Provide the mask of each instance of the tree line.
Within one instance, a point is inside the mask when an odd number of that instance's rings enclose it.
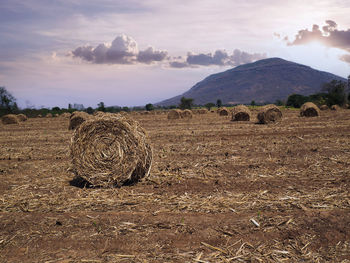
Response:
[[[32,108],[19,109],[15,98],[11,93],[7,91],[5,87],[0,87],[0,116],[12,113],[16,114],[23,113],[30,117],[41,115],[44,116],[49,113],[56,114],[61,114],[65,112],[73,112],[77,110],[81,110],[91,114],[96,111],[99,111],[115,113],[123,111],[127,112],[132,111],[145,111],[143,110],[151,111],[159,109],[172,109],[176,108],[185,109],[191,109],[195,107],[205,107],[209,110],[214,107],[230,106],[232,105],[224,105],[221,99],[217,99],[216,103],[211,102],[204,105],[194,105],[194,98],[188,98],[182,97],[178,105],[164,106],[156,106],[150,103],[147,104],[143,107],[133,107],[107,106],[102,102],[98,103],[96,108],[89,107],[85,108],[82,104],[69,104],[67,108],[53,107],[51,109],[47,108],[36,109]],[[279,106],[283,105],[298,108],[306,102],[313,102],[318,105],[326,105],[330,106],[335,105],[343,106],[350,101],[350,74],[347,83],[343,81],[333,80],[323,85],[321,89],[321,92],[307,96],[299,94],[293,94],[288,97],[286,102],[278,100],[274,103]],[[256,105],[254,99],[251,103],[252,107]]]

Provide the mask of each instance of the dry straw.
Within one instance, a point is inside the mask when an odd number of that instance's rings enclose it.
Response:
[[[329,109],[330,108],[326,105],[321,105],[320,108],[320,110],[324,111]]]
[[[71,117],[71,113],[67,112],[66,112],[62,114],[61,113],[60,117],[65,118],[70,118]]]
[[[340,109],[339,105],[332,105],[331,108],[331,110],[337,111],[340,110]]]
[[[13,114],[7,114],[9,115],[4,115],[2,118],[2,123],[5,124],[18,124],[19,122],[19,120],[17,116]]]
[[[276,122],[282,119],[282,112],[276,105],[270,104],[262,107],[258,113],[257,117],[260,124],[267,124],[272,122]]]
[[[50,113],[47,113],[46,116],[46,118],[52,118],[54,116]]]
[[[80,177],[86,180],[94,186],[102,186],[106,187],[119,186],[136,182],[142,178],[148,176],[152,165],[152,151],[149,143],[146,137],[146,133],[140,125],[135,121],[125,116],[118,114],[106,114],[101,117],[95,117],[88,120],[81,124],[75,131],[72,137],[70,146],[72,162],[72,168],[76,176]]]
[[[208,110],[204,108],[202,108],[198,110],[198,114],[207,114],[208,112]]]
[[[181,118],[190,119],[193,117],[192,111],[187,109],[186,109],[182,111],[181,112],[180,114]]]
[[[175,109],[174,109],[170,111],[169,112],[167,116],[167,118],[171,120],[174,119],[180,119],[181,117],[181,110]]]
[[[303,117],[315,117],[320,116],[320,109],[314,103],[310,102],[307,102],[303,104],[300,109],[300,116]]]
[[[90,115],[85,112],[80,112],[76,111],[71,115],[69,123],[69,130],[73,130],[80,126],[83,122],[90,118]]]
[[[232,117],[232,121],[250,121],[251,112],[247,106],[243,105],[239,105],[233,108]]]
[[[230,114],[229,110],[225,107],[221,107],[223,108],[219,108],[218,111],[217,111],[220,116],[229,116],[229,112]]]
[[[26,115],[24,114],[18,114],[17,117],[19,121],[23,121],[22,122],[27,120],[28,119]]]

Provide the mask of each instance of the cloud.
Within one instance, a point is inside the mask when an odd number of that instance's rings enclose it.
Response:
[[[154,61],[162,61],[166,59],[168,52],[166,51],[158,51],[153,49],[155,48],[152,47],[150,47],[143,51],[140,51],[137,57],[137,60],[142,63],[150,64],[151,63]]]
[[[213,55],[212,53],[204,54],[205,53],[196,54],[189,52],[185,61],[179,61],[169,62],[170,66],[176,68],[180,68],[196,66],[210,66],[214,65],[221,66],[237,66],[243,64],[254,62],[254,61],[266,58],[266,54],[261,54],[257,53],[251,54],[237,49],[236,48],[231,56],[224,50],[216,50]]]
[[[304,29],[299,31],[295,38],[293,42],[287,42],[287,45],[302,45],[317,41],[327,46],[341,49],[346,51],[350,53],[350,29],[345,30],[341,30],[337,29],[337,23],[331,20],[325,20],[326,25],[322,27],[322,31],[318,25],[313,25],[312,30]],[[340,57],[341,60],[350,63],[349,54],[346,54]]]
[[[168,65],[173,68],[181,68],[203,66],[237,66],[243,64],[252,62],[261,59],[266,58],[266,54],[262,54],[256,53],[252,54],[236,49],[233,52],[231,56],[224,50],[217,50],[213,53],[202,53],[196,54],[189,51],[184,59],[182,56],[169,58],[167,50],[157,50],[152,47],[139,51],[137,42],[132,38],[126,35],[122,35],[115,38],[112,43],[106,43],[100,44],[95,47],[89,45],[78,47],[70,53],[72,56],[94,64],[135,64],[140,63],[149,64],[159,62],[167,61]]]
[[[155,50],[152,46],[143,51],[139,51],[137,42],[132,38],[123,34],[123,35],[117,37],[110,43],[106,43],[100,44],[94,48],[95,47],[89,46],[84,46],[76,48],[72,53],[73,57],[80,58],[86,61],[97,64],[128,64],[143,63],[150,64],[155,61],[159,62],[165,60],[167,56],[167,51],[161,51]]]

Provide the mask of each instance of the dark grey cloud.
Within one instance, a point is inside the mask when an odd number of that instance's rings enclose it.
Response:
[[[292,42],[287,42],[288,45],[303,45],[315,41],[322,43],[327,46],[342,49],[350,53],[350,29],[345,30],[341,30],[337,29],[337,23],[331,20],[327,20],[321,30],[319,25],[313,25],[312,30],[304,29],[299,31],[295,38]],[[343,56],[342,55],[341,60],[349,62],[348,56],[347,54]]]
[[[148,64],[152,63],[154,61],[162,61],[166,59],[168,54],[168,52],[166,51],[162,51],[154,50],[154,48],[152,47],[150,47],[143,51],[138,52],[137,61]]]
[[[213,55],[211,52],[206,54],[202,53],[198,54],[188,53],[186,60],[180,61],[176,61],[170,62],[170,66],[174,68],[180,68],[196,66],[210,66],[214,65],[221,66],[237,66],[243,64],[249,63],[254,61],[266,58],[266,54],[261,54],[257,53],[251,54],[237,49],[236,48],[231,56],[224,50],[216,50]]]
[[[155,61],[157,62],[165,60],[167,57],[167,51],[161,51],[155,50],[152,46],[143,51],[138,51],[138,46],[135,40],[130,37],[125,35],[122,35],[115,38],[112,43],[106,43],[100,44],[94,48],[95,47],[89,46],[84,46],[76,48],[72,53],[73,57],[80,58],[86,61],[97,64],[126,64],[143,63],[150,64]]]

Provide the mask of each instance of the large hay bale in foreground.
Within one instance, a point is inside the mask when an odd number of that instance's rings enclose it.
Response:
[[[76,176],[84,179],[94,186],[121,186],[125,184],[131,184],[136,182],[142,178],[148,176],[151,168],[152,160],[152,151],[145,132],[139,123],[125,116],[117,114],[108,114],[102,117],[95,117],[88,120],[81,124],[75,131],[72,137],[70,146],[72,162],[72,169]]]
[[[244,105],[238,105],[233,108],[232,115],[232,121],[250,121],[250,119],[251,113],[248,107]]]
[[[1,119],[3,124],[18,124],[19,122],[19,120],[16,115],[12,114],[6,114],[8,115],[4,115]]]
[[[336,111],[340,110],[340,106],[338,105],[332,105],[331,108],[331,110]]]
[[[264,124],[266,124],[279,121],[282,117],[282,113],[280,109],[275,105],[271,104],[269,104],[262,107],[261,108],[257,116],[259,123]]]
[[[170,111],[169,112],[167,116],[168,119],[180,119],[181,117],[181,110],[175,109],[174,109]]]
[[[318,107],[314,103],[310,102],[307,102],[303,104],[300,109],[300,116],[303,117],[315,117],[320,116],[320,111]]]
[[[324,111],[329,109],[330,108],[326,105],[321,105],[320,108],[320,110]]]
[[[182,118],[191,119],[193,116],[192,111],[187,109],[186,109],[180,112],[181,119]]]
[[[228,109],[224,107],[220,108],[219,107],[218,111],[217,111],[220,116],[229,116],[230,113]]]
[[[19,121],[23,121],[22,122],[27,120],[28,119],[26,115],[21,113],[22,114],[17,114],[17,117]]]
[[[80,126],[81,124],[90,118],[90,115],[85,112],[74,112],[71,116],[70,118],[68,130],[73,130]]]

